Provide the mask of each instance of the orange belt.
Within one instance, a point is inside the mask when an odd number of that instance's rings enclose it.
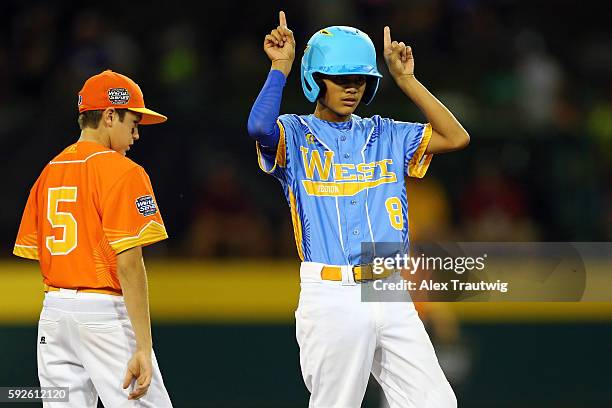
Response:
[[[98,289],[80,288],[76,288],[77,292],[87,293],[110,294],[108,295],[122,296],[122,291],[120,290],[108,289]],[[45,284],[44,287],[44,291],[47,292],[59,291],[61,289],[60,288],[52,286]],[[71,289],[69,290],[73,290],[75,289]]]
[[[385,269],[381,274],[374,273],[372,265],[368,264],[369,265],[360,265],[352,266],[352,270],[355,282],[358,282],[382,279],[388,277],[396,271],[395,269]],[[342,271],[341,267],[333,266],[323,266],[321,273],[321,277],[323,280],[338,281],[342,281]]]

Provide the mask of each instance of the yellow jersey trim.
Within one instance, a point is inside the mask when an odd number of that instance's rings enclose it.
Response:
[[[397,181],[397,176],[392,172],[389,177],[381,178],[376,180],[368,181],[344,182],[329,182],[306,180],[302,180],[302,183],[307,194],[313,196],[332,196],[336,197],[341,196],[353,196],[367,189],[376,187],[382,184],[393,183]]]
[[[152,220],[141,229],[139,233],[135,236],[128,237],[113,241],[114,242],[109,242],[110,245],[117,254],[131,248],[148,245],[162,240],[168,238],[168,236],[165,227],[161,224]]]
[[[292,190],[288,187],[290,206],[291,215],[294,231],[295,240],[298,253],[300,260],[304,260],[302,240],[302,228],[301,221],[297,212],[296,200]]]
[[[408,176],[413,177],[422,178],[427,171],[433,156],[432,154],[424,154],[427,148],[431,138],[432,132],[432,128],[430,123],[427,123],[424,128],[422,140],[410,161],[408,168]]]
[[[280,130],[280,134],[279,141],[276,152],[275,161],[274,165],[271,169],[267,170],[263,161],[259,142],[256,142],[256,147],[259,167],[265,172],[269,174],[275,170],[277,165],[282,168],[286,167],[286,147],[285,130],[280,120],[276,120]]]
[[[280,167],[286,167],[286,141],[285,130],[280,120],[276,120],[280,130],[280,134],[279,143],[277,148],[277,152],[275,160]]]
[[[30,259],[37,260],[39,259],[38,252],[38,247],[36,246],[22,245],[15,244],[14,247],[13,254],[20,257]]]

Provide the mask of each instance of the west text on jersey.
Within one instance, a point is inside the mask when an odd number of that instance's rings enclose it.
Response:
[[[323,161],[319,151],[302,146],[300,149],[306,178],[302,182],[307,194],[317,196],[352,196],[368,188],[372,188],[385,183],[393,183],[397,181],[397,174],[389,169],[393,164],[393,159],[386,159],[365,163],[334,163],[334,151],[325,151]]]

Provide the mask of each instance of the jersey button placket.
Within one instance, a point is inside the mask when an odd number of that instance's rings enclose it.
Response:
[[[361,221],[360,211],[357,205],[356,196],[343,197],[343,206],[346,216],[347,225],[346,226],[348,246],[347,247],[349,254],[349,260],[356,254],[359,254],[361,250]],[[343,163],[356,165],[353,161],[352,155],[347,150],[351,147],[347,144],[341,144],[339,153]],[[338,138],[341,140],[346,140],[346,135],[342,135]]]

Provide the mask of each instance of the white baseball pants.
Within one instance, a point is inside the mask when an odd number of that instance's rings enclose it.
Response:
[[[355,283],[349,267],[343,267],[343,282],[320,280],[322,264],[303,261],[301,267],[301,289],[299,303],[296,313],[296,335],[300,350],[300,361],[303,378],[311,394],[309,408],[356,408],[361,406],[370,374],[380,383],[391,408],[453,408],[457,406],[456,398],[452,389],[440,367],[431,342],[413,304],[409,302],[361,302],[361,284]]]
[[[37,344],[38,372],[41,387],[69,387],[69,402],[45,402],[42,406],[52,408],[96,408],[99,396],[105,407],[153,407],[160,408],[173,407],[165,388],[155,355],[152,355],[153,371],[152,381],[147,393],[138,400],[127,400],[131,387],[125,390],[122,386],[128,362],[135,350],[136,343],[134,333],[124,304],[123,297],[110,295],[61,290],[46,293],[39,322]]]

